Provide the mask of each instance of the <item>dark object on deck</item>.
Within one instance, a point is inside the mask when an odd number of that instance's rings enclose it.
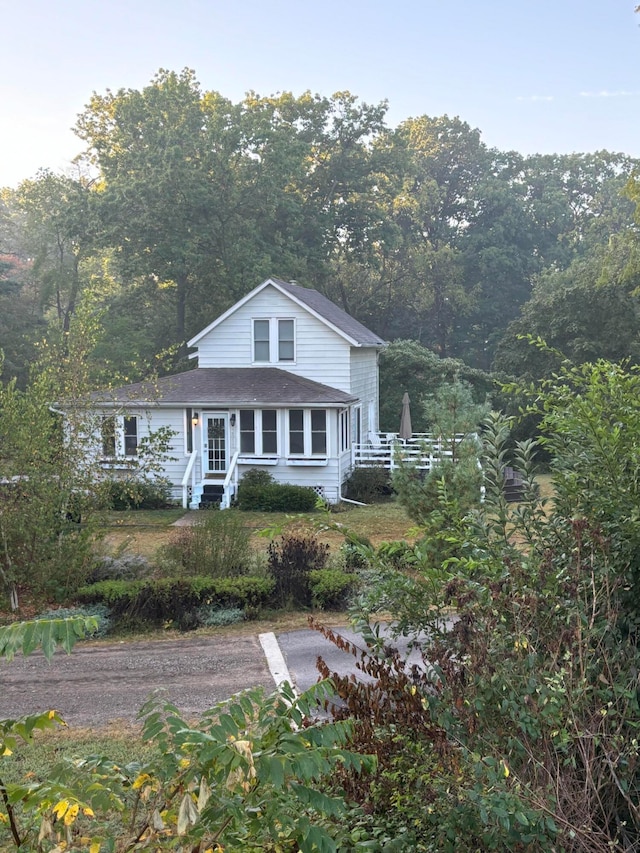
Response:
[[[503,488],[505,497],[508,502],[518,502],[524,500],[524,485],[522,473],[510,467],[505,467],[504,472],[504,484]]]
[[[199,506],[200,509],[205,509],[214,506],[218,506],[221,502],[224,492],[224,487],[220,484],[204,484],[203,492]]]

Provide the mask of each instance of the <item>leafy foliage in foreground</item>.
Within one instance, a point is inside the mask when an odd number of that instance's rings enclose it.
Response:
[[[11,661],[18,652],[28,656],[39,647],[49,661],[58,647],[69,653],[77,641],[97,630],[97,619],[93,617],[76,617],[63,619],[43,619],[20,622],[0,627],[0,656]],[[63,724],[62,718],[54,711],[50,711],[17,719],[0,719],[0,798],[4,807],[0,812],[0,823],[8,824],[12,840],[16,847],[21,847],[25,839],[19,826],[16,807],[18,803],[29,808],[29,803],[37,808],[41,807],[38,798],[32,800],[31,785],[24,786],[18,796],[14,787],[5,783],[2,768],[2,761],[12,754],[22,743],[29,742],[36,732],[41,732]]]
[[[110,851],[141,850],[170,850],[305,851],[309,853],[335,853],[338,849],[363,850],[371,848],[353,837],[346,818],[351,812],[342,797],[323,793],[321,781],[340,767],[353,774],[375,769],[373,760],[345,750],[352,723],[309,724],[310,716],[331,693],[331,685],[322,682],[298,698],[287,685],[268,699],[258,690],[250,691],[210,710],[195,725],[188,722],[173,705],[149,703],[143,710],[143,739],[156,747],[148,761],[122,766],[101,755],[60,762],[45,781],[5,786],[6,803],[22,805],[24,827],[16,828],[21,845],[37,851],[70,850]]]
[[[546,504],[535,485],[534,442],[521,442],[510,452],[509,425],[498,417],[488,419],[484,435],[485,502],[478,511],[458,516],[446,530],[452,555],[436,566],[430,554],[421,562],[416,548],[409,573],[381,560],[361,595],[362,627],[367,630],[369,617],[377,611],[390,612],[396,619],[390,638],[369,631],[364,651],[348,647],[371,682],[359,683],[333,676],[346,713],[358,720],[353,745],[366,753],[375,749],[379,763],[375,776],[349,780],[348,792],[366,807],[375,825],[405,839],[405,848],[418,851],[503,850],[599,853],[636,850],[640,829],[640,766],[637,759],[640,722],[640,628],[637,513],[640,502],[640,372],[603,362],[578,368],[565,367],[556,378],[531,391],[531,408],[541,418],[544,444],[552,459],[554,501]],[[503,468],[512,463],[524,474],[524,500],[517,505],[507,503],[503,493]],[[393,651],[390,642],[402,635],[412,637],[421,654],[421,664],[412,667]]]

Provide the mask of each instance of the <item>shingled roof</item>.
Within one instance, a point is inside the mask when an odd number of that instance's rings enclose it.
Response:
[[[227,311],[217,318],[188,342],[188,346],[195,346],[210,331],[252,298],[260,291],[270,285],[278,289],[349,340],[352,345],[360,347],[373,347],[380,348],[385,346],[385,341],[318,291],[276,278],[272,276],[240,300]]]
[[[341,331],[356,342],[360,346],[384,346],[385,342],[381,338],[318,291],[276,278],[271,278],[270,281],[277,285],[283,290]]]
[[[277,368],[265,367],[254,368],[198,368],[152,381],[141,382],[106,391],[95,392],[92,396],[94,402],[109,405],[125,405],[131,407],[170,406],[213,407],[246,406],[267,407],[312,405],[321,406],[341,406],[355,402],[357,398],[347,393]]]

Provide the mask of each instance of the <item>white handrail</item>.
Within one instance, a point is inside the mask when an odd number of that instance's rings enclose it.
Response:
[[[236,451],[232,458],[223,483],[223,495],[220,506],[221,509],[226,509],[230,507],[232,497],[235,493],[237,485],[237,464],[240,452]],[[233,489],[229,488],[231,484],[232,476],[234,480]]]
[[[195,487],[195,464],[198,454],[198,450],[193,450],[190,455],[186,469],[181,482],[182,490],[182,504],[184,509],[188,508],[189,502],[188,491],[189,479],[191,478],[192,495]]]

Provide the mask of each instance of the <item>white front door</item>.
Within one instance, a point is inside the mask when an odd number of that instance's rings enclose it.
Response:
[[[204,443],[203,454],[204,474],[226,474],[228,466],[229,436],[229,416],[227,412],[213,412],[203,414],[204,419],[203,438]]]

